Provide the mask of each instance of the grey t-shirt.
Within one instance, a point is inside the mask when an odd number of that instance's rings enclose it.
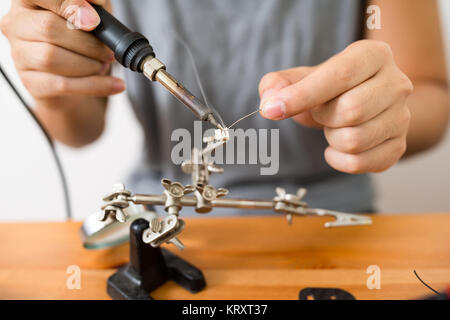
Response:
[[[168,71],[197,96],[201,96],[187,51],[177,38],[181,38],[188,44],[193,55],[209,101],[220,112],[226,125],[255,110],[259,106],[258,84],[262,76],[269,72],[299,66],[309,66],[319,64],[357,40],[361,32],[362,0],[120,0],[119,0],[113,1],[115,14],[131,28],[144,34],[149,38],[158,58],[166,64]],[[230,197],[271,199],[275,194],[275,187],[281,186],[293,193],[300,187],[306,187],[309,191],[305,199],[311,206],[354,212],[373,210],[373,193],[369,177],[365,175],[348,175],[335,171],[325,162],[323,154],[327,144],[322,131],[303,127],[291,120],[271,121],[256,115],[239,123],[239,128],[279,129],[280,165],[278,175],[260,176],[261,165],[225,165],[225,174],[213,176],[210,181],[214,186],[230,188]],[[171,135],[176,128],[185,128],[193,134],[193,115],[157,83],[151,83],[138,73],[126,72],[126,78],[129,97],[139,121],[143,127],[145,139],[141,163],[129,179],[128,188],[137,193],[161,193],[161,177],[190,184],[190,176],[184,174],[171,160],[172,149],[177,142],[171,142]],[[242,210],[221,210],[219,214],[242,214]],[[184,209],[182,214],[189,214],[194,211]]]

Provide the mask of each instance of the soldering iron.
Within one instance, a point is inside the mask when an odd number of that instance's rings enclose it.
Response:
[[[214,117],[213,111],[187,90],[172,76],[167,72],[164,64],[158,60],[148,39],[139,33],[131,31],[101,6],[96,5],[92,5],[98,13],[101,19],[101,23],[92,33],[115,53],[115,59],[125,67],[130,69],[135,72],[143,73],[146,77],[152,81],[157,81],[161,84],[185,105],[202,121],[207,121],[219,129],[223,129]],[[14,85],[0,64],[0,75],[4,77],[6,81],[32,118],[36,122],[46,138],[48,142],[55,160],[62,183],[65,200],[67,216],[68,220],[72,218],[70,199],[67,180],[60,160],[53,141],[50,135],[37,117],[32,109],[26,102]]]
[[[161,61],[157,59],[152,47],[148,39],[140,33],[131,31],[104,8],[95,4],[93,6],[101,18],[101,23],[92,33],[101,41],[114,52],[116,60],[125,67],[135,72],[143,73],[149,79],[160,83],[172,94],[193,112],[200,120],[209,122],[215,127],[222,128],[214,117],[213,111],[186,89],[172,76],[166,70],[166,66]]]

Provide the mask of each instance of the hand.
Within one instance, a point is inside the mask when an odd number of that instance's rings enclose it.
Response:
[[[11,10],[0,22],[0,30],[10,40],[13,59],[22,81],[30,93],[36,100],[53,101],[58,101],[57,106],[62,106],[61,99],[54,98],[70,96],[77,97],[86,96],[103,97],[121,92],[126,88],[122,80],[107,75],[114,58],[112,51],[110,50],[92,35],[83,31],[92,31],[100,22],[100,18],[87,0],[13,0]],[[109,1],[103,0],[91,0],[90,2],[109,6]],[[44,105],[52,105],[50,102]],[[74,28],[67,21],[71,22]]]
[[[408,77],[400,71],[395,62],[390,48],[386,43],[372,40],[362,40],[352,44],[343,51],[322,64],[314,67],[300,67],[267,74],[260,82],[259,90],[261,98],[261,113],[267,119],[280,120],[292,117],[297,122],[308,127],[323,128],[329,146],[325,151],[325,159],[330,166],[339,171],[354,174],[384,171],[396,163],[406,151],[406,139],[411,115],[407,103],[408,96],[412,93],[413,87]]]

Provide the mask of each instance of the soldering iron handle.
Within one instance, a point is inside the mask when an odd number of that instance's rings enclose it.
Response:
[[[124,25],[106,10],[102,7],[94,4],[93,6],[101,18],[101,22],[97,28],[92,33],[115,53],[116,60],[125,67],[137,72],[142,72],[142,64],[150,56],[155,57],[155,54],[150,44],[148,39],[138,32],[133,32]]]

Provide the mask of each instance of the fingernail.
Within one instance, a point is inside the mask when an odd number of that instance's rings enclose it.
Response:
[[[114,79],[113,86],[113,92],[115,93],[119,93],[125,90],[126,87],[124,82],[123,81],[123,80],[118,79]]]
[[[80,6],[77,11],[78,16],[74,24],[78,27],[83,29],[90,30],[96,27],[100,22],[101,21],[99,15],[91,8],[83,6]]]
[[[114,62],[115,60],[115,56],[114,52],[110,52],[107,57],[107,62]]]
[[[286,111],[286,107],[284,102],[280,100],[269,100],[264,104],[262,110],[264,118],[265,117],[269,119],[276,120],[283,119]]]

